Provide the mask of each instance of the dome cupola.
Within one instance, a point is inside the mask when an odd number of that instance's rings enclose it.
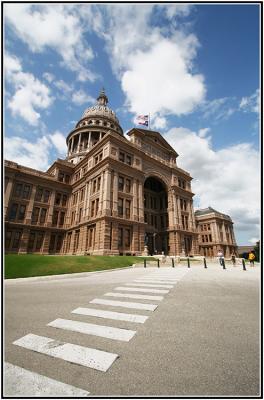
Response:
[[[119,121],[114,111],[107,106],[108,102],[108,98],[103,88],[100,92],[95,105],[90,107],[85,110],[80,121],[76,125],[74,130],[70,132],[66,140],[68,148],[68,153],[67,160],[74,163],[79,162],[91,148],[97,144],[107,133],[113,133],[123,135],[123,131],[119,123]]]

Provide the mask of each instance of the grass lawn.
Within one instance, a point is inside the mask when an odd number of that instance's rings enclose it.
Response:
[[[21,255],[7,254],[5,257],[5,279],[52,275],[86,272],[111,269],[116,268],[127,267],[135,263],[143,262],[143,259],[139,257],[129,256],[61,256],[29,255]]]

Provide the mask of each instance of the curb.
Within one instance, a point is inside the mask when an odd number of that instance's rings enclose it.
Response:
[[[106,272],[110,272],[127,269],[133,268],[135,265],[134,263],[132,266],[103,270],[87,272],[77,273],[65,274],[53,275],[41,276],[33,277],[21,278],[5,279],[4,282],[5,285],[11,283],[9,284],[20,283],[28,283],[38,281],[44,281],[44,280],[48,281],[54,279],[54,280],[59,279],[65,279],[74,277],[75,278],[81,278],[89,276],[90,274],[94,274]]]

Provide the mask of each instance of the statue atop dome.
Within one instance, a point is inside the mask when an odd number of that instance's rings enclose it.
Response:
[[[105,106],[107,105],[108,101],[108,97],[106,96],[104,88],[101,89],[103,90],[101,90],[99,95],[97,99],[98,105]]]

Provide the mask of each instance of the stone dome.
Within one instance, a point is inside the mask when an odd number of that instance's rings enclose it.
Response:
[[[114,111],[112,110],[107,106],[108,100],[107,95],[106,97],[105,93],[102,89],[97,99],[97,104],[86,109],[82,115],[82,119],[91,117],[92,118],[98,117],[99,118],[103,117],[111,120],[115,123],[119,125],[119,121]]]

